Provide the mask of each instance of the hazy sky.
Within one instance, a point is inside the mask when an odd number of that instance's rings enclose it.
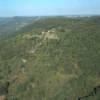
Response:
[[[0,0],[0,16],[36,16],[40,15],[38,16],[45,15],[85,15],[96,14],[100,14],[100,0]]]

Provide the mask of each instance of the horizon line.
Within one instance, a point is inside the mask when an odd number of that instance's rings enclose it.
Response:
[[[4,18],[8,17],[6,18],[11,17],[9,18],[14,17],[57,17],[55,16],[61,17],[59,16],[64,17],[87,17],[91,16],[89,17],[96,16],[100,16],[100,14],[70,14],[66,15],[18,15],[6,16],[0,16],[0,18],[2,18],[6,17]]]

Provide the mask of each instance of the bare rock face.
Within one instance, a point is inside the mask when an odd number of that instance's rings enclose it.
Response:
[[[7,100],[5,95],[1,95],[3,96],[0,96],[0,100]]]

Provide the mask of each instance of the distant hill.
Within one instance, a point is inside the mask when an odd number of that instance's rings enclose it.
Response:
[[[29,24],[38,19],[38,17],[20,17],[14,16],[16,17],[10,17],[0,18],[0,34],[1,36],[5,36],[14,35],[15,32],[19,30],[23,27]]]

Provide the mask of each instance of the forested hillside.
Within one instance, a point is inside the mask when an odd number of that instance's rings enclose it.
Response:
[[[9,100],[100,100],[100,17],[79,17],[75,18],[59,17],[47,17],[45,18],[41,18],[32,22],[32,21],[28,24],[22,27],[18,30],[14,30],[15,33],[19,33],[14,36],[4,39],[0,42],[0,97],[5,98]],[[2,25],[0,25],[0,33],[2,30]],[[12,29],[13,27],[13,23],[10,24],[10,29],[12,25]],[[9,24],[5,24],[7,25],[5,26],[9,28]],[[19,25],[20,27],[20,22],[23,20],[19,21],[18,27]]]

